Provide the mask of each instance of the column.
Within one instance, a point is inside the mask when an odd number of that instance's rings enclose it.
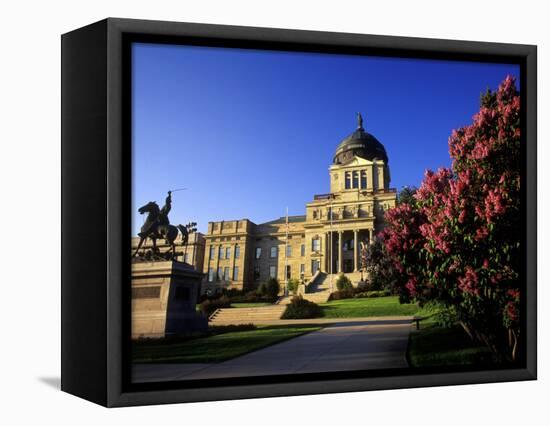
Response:
[[[338,239],[338,273],[342,273],[343,271],[343,258],[342,254],[343,246],[343,231],[339,230],[341,231],[338,231],[339,238]]]
[[[334,261],[333,254],[333,239],[334,235],[332,231],[330,232],[329,233],[329,259],[329,268],[327,272],[330,274],[334,274],[334,264],[333,259]]]
[[[358,270],[358,231],[356,228],[354,231],[354,272],[357,272]]]

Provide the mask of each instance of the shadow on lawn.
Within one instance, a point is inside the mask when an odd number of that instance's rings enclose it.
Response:
[[[257,330],[272,330],[292,328],[295,329],[313,327],[319,325],[314,323],[308,324],[301,323],[294,325],[290,324],[280,325],[267,325],[257,326],[252,324],[210,326],[206,332],[194,333],[186,335],[170,336],[162,338],[142,338],[132,341],[133,345],[137,346],[160,345],[169,345],[183,343],[193,340],[220,335],[228,333],[252,331]]]

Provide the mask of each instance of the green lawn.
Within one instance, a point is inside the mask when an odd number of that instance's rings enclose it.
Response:
[[[408,350],[408,358],[411,367],[465,366],[495,366],[498,362],[488,348],[482,345],[472,342],[460,325],[456,325],[449,328],[438,327],[430,318],[420,322],[420,330],[411,332]]]
[[[253,303],[231,303],[231,307],[234,308],[248,308],[259,307],[268,306],[272,305],[272,303],[262,302],[257,302]]]
[[[182,341],[165,342],[161,340],[157,342],[153,341],[134,342],[132,349],[133,362],[140,363],[213,363],[227,360],[309,332],[318,330],[322,327],[310,326],[264,326],[249,330],[241,331],[234,331]]]
[[[361,317],[384,316],[398,316],[421,315],[423,310],[414,304],[400,304],[397,296],[387,296],[385,297],[365,298],[347,299],[331,301],[321,304],[325,318],[352,318]]]

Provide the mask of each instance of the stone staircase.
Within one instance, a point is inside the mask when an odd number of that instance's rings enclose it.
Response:
[[[215,325],[242,324],[274,322],[278,321],[286,308],[286,305],[290,303],[293,296],[282,296],[275,304],[268,306],[245,308],[228,308],[218,309],[209,319],[209,325]],[[330,275],[319,271],[312,279],[308,286],[308,292],[302,295],[303,298],[317,304],[327,303],[330,295]],[[332,277],[334,288],[337,277],[334,273]]]
[[[209,319],[209,325],[247,324],[259,322],[275,321],[279,320],[286,307],[284,304],[276,304],[268,306],[247,308],[230,308],[218,309]]]
[[[303,298],[318,304],[327,302],[330,295],[330,274],[322,272],[318,272],[311,282],[308,287],[307,293],[303,294]],[[333,278],[334,281],[334,275]]]

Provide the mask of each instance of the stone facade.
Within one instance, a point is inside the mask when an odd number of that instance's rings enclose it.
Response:
[[[395,206],[397,190],[390,188],[390,172],[388,159],[384,147],[371,135],[364,131],[361,118],[357,129],[340,143],[329,169],[330,193],[314,196],[312,201],[306,204],[306,215],[285,217],[258,225],[247,219],[209,222],[205,240],[205,251],[202,271],[205,275],[202,291],[214,292],[224,288],[253,289],[270,276],[275,276],[282,284],[288,278],[295,278],[308,282],[318,270],[330,274],[344,273],[357,283],[360,275],[360,242],[369,243],[382,228],[384,211]]]

